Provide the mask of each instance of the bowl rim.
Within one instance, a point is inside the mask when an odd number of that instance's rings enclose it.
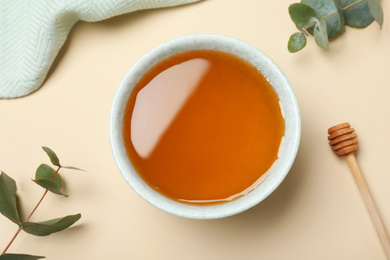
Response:
[[[172,39],[157,46],[148,52],[134,63],[121,81],[115,94],[111,107],[109,122],[109,136],[113,157],[121,174],[132,189],[141,197],[152,205],[164,211],[177,216],[194,219],[216,219],[231,216],[244,211],[258,204],[272,193],[281,183],[288,173],[295,159],[299,147],[301,131],[301,120],[297,100],[290,83],[276,63],[254,46],[241,40],[228,36],[217,34],[191,34]],[[131,164],[123,144],[122,129],[123,112],[129,96],[134,86],[143,74],[152,66],[162,59],[176,53],[194,49],[215,49],[229,52],[237,55],[255,65],[267,78],[278,94],[285,119],[285,134],[284,141],[279,152],[279,158],[275,163],[273,169],[267,178],[256,188],[244,196],[226,203],[211,205],[191,205],[174,201],[165,197],[148,186],[138,175]]]

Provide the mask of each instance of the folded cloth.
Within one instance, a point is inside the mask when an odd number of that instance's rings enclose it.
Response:
[[[57,54],[64,43],[71,28],[80,20],[91,22],[103,20],[118,15],[138,10],[179,5],[198,1],[200,0],[0,0],[0,98],[11,98],[24,96],[38,89],[42,84]]]

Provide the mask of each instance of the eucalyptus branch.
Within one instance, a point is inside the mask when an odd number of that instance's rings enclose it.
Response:
[[[34,213],[45,197],[49,190],[47,189],[46,189],[43,195],[28,217],[26,218],[25,222],[28,222]],[[5,254],[11,245],[18,235],[23,229],[23,226],[20,226],[17,230],[15,234],[12,239],[11,239],[9,243],[4,250],[1,255]],[[52,179],[51,180],[53,181],[61,167],[62,166],[59,166],[56,171]]]
[[[35,207],[25,221],[25,222],[29,221],[29,220],[32,216],[42,201],[45,197],[49,190],[47,187],[43,195]],[[61,165],[60,167],[59,165],[54,175],[51,180],[54,181],[54,179],[57,175],[60,169],[61,169]]]
[[[17,231],[8,244],[4,250],[1,255],[4,255],[7,251],[20,232],[22,229],[22,227],[19,227]]]
[[[69,169],[82,170],[75,167],[69,166],[61,166],[61,165],[57,156],[49,147],[42,147],[49,157],[53,165],[58,167],[56,170],[45,164],[41,164],[36,171],[35,180],[32,180],[46,190],[25,221],[21,222],[18,210],[16,196],[16,184],[14,180],[3,172],[1,172],[0,179],[0,213],[1,213],[13,222],[18,225],[18,229],[0,256],[0,260],[14,259],[27,260],[33,260],[43,258],[42,256],[36,256],[21,254],[8,254],[6,253],[18,235],[22,230],[30,234],[40,236],[46,236],[65,229],[72,225],[81,218],[81,214],[71,215],[61,218],[40,222],[31,222],[29,221],[49,191],[53,193],[67,197],[67,195],[62,192],[62,181],[59,172],[60,168],[67,168]]]
[[[291,18],[300,31],[291,35],[288,44],[288,50],[291,52],[297,52],[305,47],[307,41],[306,37],[310,34],[314,36],[316,44],[327,51],[329,39],[333,38],[340,33],[345,31],[345,25],[362,28],[367,26],[375,20],[382,28],[383,22],[383,10],[378,0],[360,0],[352,2],[354,0],[302,0],[301,2],[290,5],[289,12]],[[333,12],[327,13],[329,9]]]

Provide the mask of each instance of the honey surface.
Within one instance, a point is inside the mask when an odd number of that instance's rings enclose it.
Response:
[[[258,186],[261,177],[268,171],[278,157],[278,151],[284,132],[284,122],[277,94],[263,75],[251,64],[232,54],[213,50],[194,50],[180,53],[170,56],[154,66],[139,80],[129,98],[124,114],[123,133],[126,150],[135,170],[148,185],[165,196],[181,202],[203,204],[224,202],[246,194]]]

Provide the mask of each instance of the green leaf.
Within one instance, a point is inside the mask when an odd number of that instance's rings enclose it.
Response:
[[[48,179],[52,180],[61,188],[62,186],[62,182],[61,177],[59,173],[55,174],[56,172],[56,170],[55,170],[48,165],[46,164],[42,164],[37,168],[36,172],[35,177],[36,180],[43,179]],[[53,178],[54,176],[54,180]]]
[[[341,32],[345,32],[345,19],[343,13],[343,8],[341,2],[341,0],[333,0],[334,4],[336,8],[338,17],[340,20],[340,30]]]
[[[326,18],[328,38],[332,38],[344,30],[344,18],[342,14],[341,5],[340,1],[326,0],[302,0],[301,3],[305,4],[312,7],[315,10],[319,17],[324,17],[330,15],[330,16]]]
[[[290,36],[288,43],[288,48],[289,52],[294,53],[299,51],[305,47],[307,41],[305,35],[302,33],[297,32]]]
[[[58,172],[56,175],[56,171],[48,165],[44,164],[41,164],[37,169],[35,177],[37,179],[33,180],[33,181],[42,187],[56,194],[61,195],[68,197],[68,195],[67,195],[62,192],[62,182],[61,177]]]
[[[85,170],[75,167],[71,166],[60,166],[63,168],[75,170],[84,171],[85,173]]]
[[[2,254],[4,255],[0,255],[0,260],[35,260],[45,258],[44,256],[36,256],[24,254]]]
[[[21,223],[17,206],[16,191],[17,190],[15,181],[13,179],[3,172],[1,172],[0,177],[0,211],[2,214],[13,222],[20,226],[22,224]]]
[[[53,193],[58,195],[62,195],[66,197],[70,196],[62,192],[60,187],[53,181],[49,179],[40,179],[38,180],[33,180],[35,183]]]
[[[72,225],[81,218],[81,214],[77,214],[75,215],[71,215],[61,218],[54,219],[42,222],[26,222],[22,224],[23,230],[28,233],[33,235],[40,236],[46,236],[56,232],[62,231]]]
[[[380,28],[382,28],[383,22],[383,11],[381,6],[379,0],[367,0],[367,3],[369,11],[372,16],[377,22],[380,26]]]
[[[49,157],[51,162],[52,162],[52,164],[56,166],[61,167],[59,160],[57,156],[50,148],[46,147],[43,146],[42,149],[46,152]]]
[[[322,16],[316,24],[315,23],[314,34],[315,42],[316,42],[318,46],[319,46],[325,50],[328,50],[328,42],[327,25],[325,19],[322,18]]]
[[[351,6],[353,4],[357,1],[355,0],[342,0],[341,4],[343,8],[348,8],[343,11],[343,13],[345,20],[345,24],[352,26],[361,28],[366,27],[371,24],[374,20],[371,15],[369,11],[368,6],[366,1],[364,1],[355,5]]]
[[[289,13],[292,20],[298,28],[306,28],[318,19],[318,16],[315,10],[311,7],[305,4],[299,3],[294,3],[296,4],[291,4],[289,7]]]

